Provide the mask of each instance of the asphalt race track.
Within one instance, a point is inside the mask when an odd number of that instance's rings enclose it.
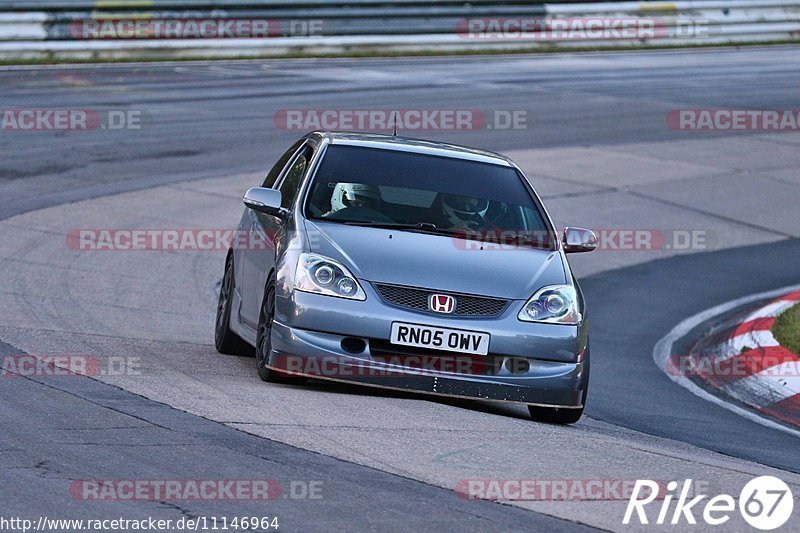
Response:
[[[626,501],[509,501],[504,505],[458,497],[454,489],[468,479],[628,480],[701,480],[715,493],[737,494],[748,480],[759,475],[776,475],[800,495],[798,436],[756,423],[699,398],[673,383],[653,362],[653,346],[684,318],[736,298],[800,283],[800,132],[708,132],[673,130],[666,120],[670,110],[700,108],[797,109],[800,80],[800,47],[458,58],[307,60],[20,68],[0,69],[0,109],[124,109],[141,115],[141,129],[82,131],[0,131],[0,356],[78,354],[136,362],[136,371],[92,376],[0,377],[1,514],[34,518],[278,516],[284,531],[363,530],[518,531],[593,528],[621,530]],[[214,311],[225,251],[86,251],[69,247],[66,234],[79,228],[233,228],[242,211],[241,196],[301,132],[280,129],[278,111],[378,109],[481,110],[491,128],[400,133],[506,152],[525,169],[557,224],[609,230],[656,230],[666,236],[663,245],[650,250],[606,248],[570,260],[591,305],[592,381],[585,418],[571,428],[534,423],[520,405],[426,398],[324,383],[295,386],[261,384],[252,359],[218,355],[213,346]],[[275,479],[284,490],[274,501],[88,501],[70,492],[71,483],[100,479]],[[524,126],[504,130],[493,120],[497,112],[524,112]],[[704,239],[692,247],[674,246],[673,235],[697,231]],[[740,516],[733,516],[730,530],[748,528]]]

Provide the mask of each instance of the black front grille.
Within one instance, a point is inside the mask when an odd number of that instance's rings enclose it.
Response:
[[[454,316],[481,317],[492,317],[500,315],[508,305],[509,301],[504,299],[490,298],[408,287],[384,284],[375,284],[376,289],[382,298],[389,304],[404,308],[433,313],[429,308],[428,301],[430,294],[446,294],[455,298],[456,302],[454,311],[450,315]]]

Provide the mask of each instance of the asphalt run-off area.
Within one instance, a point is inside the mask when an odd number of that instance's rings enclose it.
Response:
[[[767,425],[680,385],[657,364],[653,350],[679,323],[717,305],[800,284],[800,131],[781,113],[799,108],[800,47],[778,46],[642,52],[566,53],[526,56],[271,60],[1,68],[2,109],[14,109],[0,132],[0,356],[14,363],[50,356],[91,369],[82,375],[4,370],[0,380],[1,517],[39,518],[192,520],[240,516],[278,518],[282,531],[505,531],[642,530],[638,520],[623,524],[632,481],[676,482],[675,501],[686,479],[705,499],[693,509],[697,525],[667,523],[654,526],[662,501],[646,507],[653,530],[718,530],[701,518],[708,498],[726,493],[738,499],[746,482],[761,476],[775,476],[800,495],[798,435],[778,420]],[[386,121],[396,111],[404,121],[399,134],[502,152],[521,165],[557,225],[592,228],[601,240],[598,251],[569,257],[591,311],[592,381],[584,417],[571,427],[533,422],[524,405],[431,397],[316,381],[301,385],[262,384],[251,357],[220,355],[214,348],[214,320],[226,249],[197,246],[141,250],[90,249],[69,236],[82,230],[123,232],[117,246],[135,230],[227,230],[237,227],[245,190],[259,185],[277,157],[309,129],[346,129],[352,122],[388,133]],[[671,341],[671,353],[684,353],[714,324],[700,320]],[[501,480],[540,481],[533,498],[510,490]],[[738,509],[730,512],[726,530],[751,531]],[[21,110],[59,110],[61,115],[40,116],[36,128]],[[194,489],[223,491],[214,498],[184,497]],[[233,484],[188,487],[188,480]],[[797,530],[797,509],[782,530]],[[756,127],[724,127],[753,119]]]

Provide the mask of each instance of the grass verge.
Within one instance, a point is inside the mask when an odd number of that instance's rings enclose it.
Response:
[[[780,344],[782,346],[795,354],[800,354],[800,304],[797,304],[782,313],[778,316],[772,329],[773,334]]]

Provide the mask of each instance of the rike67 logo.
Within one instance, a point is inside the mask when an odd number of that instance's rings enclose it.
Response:
[[[669,482],[654,523],[659,525],[668,524],[697,524],[695,513],[699,514],[705,523],[714,526],[722,525],[728,522],[737,508],[737,503],[732,495],[722,494],[709,498],[704,505],[700,503],[709,496],[704,494],[692,495],[692,479],[686,479],[678,493],[678,483],[674,481]],[[791,518],[794,503],[792,493],[788,485],[778,478],[771,476],[762,476],[749,481],[741,490],[738,500],[738,511],[749,525],[760,530],[773,530],[785,524]],[[622,524],[629,525],[634,515],[640,524],[649,524],[653,517],[648,517],[645,507],[659,497],[659,484],[651,480],[637,480],[627,506]],[[671,505],[675,501],[674,509]]]

